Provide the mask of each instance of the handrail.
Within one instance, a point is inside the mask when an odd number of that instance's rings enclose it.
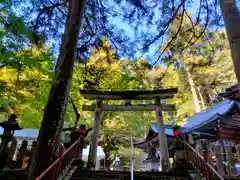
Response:
[[[78,158],[79,154],[79,152],[82,147],[81,148],[82,137],[81,137],[70,146],[67,150],[48,167],[40,176],[35,179],[38,180],[53,180],[57,179],[67,166],[72,163],[75,158]]]
[[[198,169],[199,169],[202,176],[208,180],[218,179],[219,180],[224,180],[224,179],[210,164],[206,162],[200,154],[190,145],[186,142],[180,140],[184,145],[186,153],[186,159],[193,165]]]

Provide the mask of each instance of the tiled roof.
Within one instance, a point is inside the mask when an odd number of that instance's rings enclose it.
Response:
[[[165,130],[165,134],[171,136],[173,136],[173,129],[171,125],[164,125]],[[152,127],[151,125],[153,131],[156,133],[158,133],[158,131],[159,131],[157,126],[154,122],[154,124],[152,124]]]
[[[34,129],[26,128],[27,129],[17,130],[15,131],[14,136],[17,137],[24,137],[33,138],[37,138],[39,133],[39,130],[38,129]],[[3,130],[0,126],[0,134],[3,134]]]
[[[235,101],[229,100],[225,100],[221,102],[216,104],[202,111],[191,116],[187,118],[187,122],[183,125],[182,126],[181,130],[182,132],[186,132],[194,130],[200,127],[213,121],[218,119],[219,115],[224,115],[228,113],[234,106],[234,105],[240,103]]]
[[[134,143],[134,147],[135,146],[139,148],[140,146],[143,147],[147,147],[147,144],[153,142],[157,141],[157,138],[158,128],[156,124],[157,123],[153,123],[151,127],[151,128],[150,132],[151,130],[155,133],[157,134],[155,134],[150,136],[150,139],[145,139],[141,141]],[[169,137],[173,137],[173,129],[172,125],[167,125],[165,124],[164,126],[165,130],[165,134]]]

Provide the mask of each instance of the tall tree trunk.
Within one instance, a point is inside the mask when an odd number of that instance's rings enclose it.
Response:
[[[240,83],[240,18],[237,6],[235,0],[220,0],[220,6],[222,13],[224,21],[227,34],[229,43],[230,45],[232,58],[235,72],[238,83]]]
[[[57,155],[57,153],[61,142],[62,136],[63,131],[62,131],[64,124],[64,118],[63,116],[65,115],[62,115],[61,120],[60,118],[59,123],[57,127],[55,138],[55,143],[54,147],[55,145],[54,150],[55,148],[54,152],[55,158]],[[64,109],[64,111],[68,101],[66,100],[67,101],[63,103],[65,103],[64,107],[65,105]],[[69,84],[69,89],[70,87],[70,82]],[[66,92],[69,93],[69,90]]]
[[[192,94],[195,108],[196,112],[200,112],[201,110],[199,101],[196,90],[195,84],[193,80],[192,76],[188,67],[187,66],[186,71],[188,79]]]
[[[57,146],[56,141],[57,132],[60,128],[59,127],[62,123],[66,104],[67,104],[70,85],[74,63],[75,58],[77,41],[81,25],[81,21],[83,14],[85,0],[70,0],[69,3],[67,20],[66,21],[65,30],[58,59],[53,84],[50,91],[48,101],[46,105],[44,114],[38,138],[38,142],[35,155],[34,155],[30,170],[29,171],[28,179],[32,180],[45,170],[52,162],[56,153]]]
[[[201,92],[199,87],[197,88],[198,92],[201,102],[203,109],[206,109],[205,103]]]

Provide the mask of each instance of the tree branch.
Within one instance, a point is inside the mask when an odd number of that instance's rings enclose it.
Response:
[[[208,26],[209,20],[209,13],[208,4],[207,0],[204,0],[206,4],[207,15],[206,16],[206,22],[202,31],[196,38],[193,42],[190,42],[186,45],[188,46],[186,46],[182,49],[187,49],[188,47],[193,45],[205,32]]]
[[[70,96],[69,97],[71,103],[76,116],[75,121],[74,125],[75,123],[74,127],[76,130],[78,122],[80,117],[80,113],[78,111],[76,106]]]
[[[51,10],[55,8],[63,5],[69,2],[68,1],[68,0],[65,1],[61,3],[58,3],[54,4],[51,6],[46,6],[43,8],[38,9],[37,11],[39,11],[39,13],[36,19],[36,24],[34,26],[35,30],[38,28],[39,20],[42,14],[43,14],[47,11]]]
[[[181,29],[184,16],[184,11],[182,11],[180,23],[177,31],[171,39],[167,44],[166,46],[161,53],[158,58],[153,64],[153,66],[156,65],[156,64],[160,59],[166,50],[175,40]],[[183,10],[185,6],[183,4]]]
[[[176,9],[173,15],[168,21],[163,28],[163,30],[152,40],[139,50],[143,50],[147,48],[152,44],[154,43],[165,34],[168,29],[168,28],[170,25],[174,20],[177,15],[180,8],[185,4],[185,0],[182,0],[181,2]]]

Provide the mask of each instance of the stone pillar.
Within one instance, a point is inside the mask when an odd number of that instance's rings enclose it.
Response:
[[[161,157],[161,152],[159,148],[158,148],[156,152],[157,152],[157,157],[159,157],[158,165],[159,169],[159,171],[162,171],[162,164],[160,163]],[[170,162],[170,161],[169,160],[169,162]]]
[[[96,165],[97,155],[98,140],[100,132],[101,116],[101,110],[102,102],[101,100],[97,100],[96,105],[95,114],[94,125],[93,129],[92,140],[91,138],[92,143],[90,147],[89,155],[88,160],[88,168],[95,168]]]
[[[159,159],[155,158],[157,157],[151,157],[153,158],[146,159],[146,166],[147,166],[146,170],[148,171],[155,172],[159,172],[160,164],[159,163]]]
[[[225,173],[223,161],[222,156],[221,145],[213,145],[214,153],[214,154],[216,158],[216,164],[218,173],[222,174],[220,175],[225,175]]]
[[[162,110],[161,106],[160,99],[156,99],[155,102],[156,105],[158,105],[156,109],[156,123],[159,131],[158,132],[159,147],[161,152],[160,157],[161,155],[161,166],[163,171],[166,170],[168,170],[170,168],[169,155],[167,141],[165,133],[165,130],[163,121]]]
[[[225,150],[228,163],[228,168],[230,177],[231,176],[236,176],[236,170],[235,163],[233,158],[232,147],[230,146],[225,146]]]
[[[96,161],[95,170],[100,170],[100,160],[97,159]]]

